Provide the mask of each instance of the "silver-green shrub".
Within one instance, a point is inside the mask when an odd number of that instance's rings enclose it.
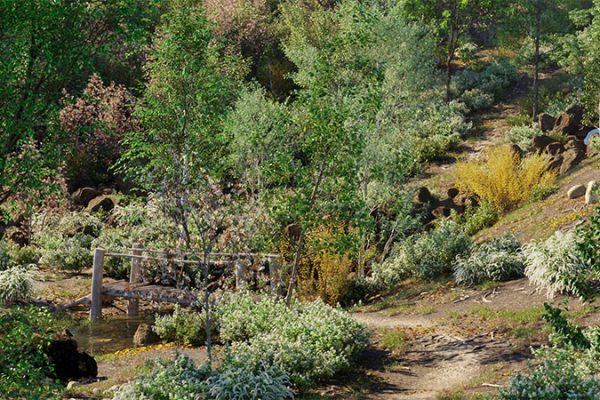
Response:
[[[267,296],[258,298],[248,293],[235,294],[218,307],[221,340],[232,345],[233,352],[236,356],[246,358],[253,363],[279,367],[289,376],[292,383],[299,387],[312,386],[318,379],[330,377],[342,370],[350,367],[355,358],[368,345],[368,336],[365,327],[356,321],[344,310],[331,307],[319,301],[308,303],[294,303],[288,308],[283,300]]]
[[[7,270],[0,271],[0,306],[12,304],[16,302],[25,302],[31,299],[33,289],[34,281],[37,275],[31,268],[24,266],[14,266],[6,269]]]
[[[548,297],[552,298],[559,293],[568,293],[583,297],[584,284],[589,268],[581,258],[577,250],[577,239],[574,232],[563,233],[558,231],[544,241],[533,242],[523,246],[526,263],[525,274],[529,279],[531,283],[546,291]]]
[[[165,341],[197,346],[205,344],[206,340],[206,325],[204,313],[197,311],[181,307],[176,305],[174,311],[171,315],[161,316],[157,317],[153,329],[158,336]]]
[[[510,143],[518,145],[520,149],[527,151],[530,147],[532,143],[532,139],[537,136],[542,135],[542,131],[536,126],[520,125],[522,126],[517,126],[511,127],[506,136],[507,139]]]
[[[470,255],[457,257],[454,267],[454,272],[456,283],[473,285],[487,280],[498,281],[505,281],[523,276],[525,266],[524,257],[521,251],[521,245],[514,235],[508,234],[499,238],[488,241],[473,249]]]

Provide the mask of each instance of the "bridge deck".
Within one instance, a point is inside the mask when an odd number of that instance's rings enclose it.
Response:
[[[149,301],[173,303],[189,306],[198,301],[198,297],[189,290],[144,283],[133,284],[126,281],[114,281],[109,283],[104,283],[101,291],[102,295],[132,299],[139,299]]]

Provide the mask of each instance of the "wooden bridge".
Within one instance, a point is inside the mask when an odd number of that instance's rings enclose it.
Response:
[[[134,244],[130,253],[122,253],[108,252],[101,248],[95,249],[92,276],[90,320],[98,320],[102,318],[102,296],[117,297],[128,299],[127,316],[137,316],[139,312],[139,300],[173,303],[190,306],[198,302],[197,295],[190,289],[184,289],[160,285],[145,281],[143,278],[141,261],[148,260],[167,261],[171,263],[180,265],[185,264],[201,265],[202,261],[191,259],[171,259],[166,257],[167,253],[163,251],[149,250],[144,249],[138,244]],[[272,254],[238,253],[211,253],[206,255],[211,261],[220,260],[220,264],[224,267],[235,267],[236,288],[240,288],[246,281],[248,272],[247,267],[241,260],[248,259],[259,260],[263,261],[268,260],[268,272],[271,291],[279,291],[281,287],[281,271],[279,262],[280,256]],[[131,266],[128,280],[121,280],[104,283],[104,263],[105,257],[119,257],[131,259]]]

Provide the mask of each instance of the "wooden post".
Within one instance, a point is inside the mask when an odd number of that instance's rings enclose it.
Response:
[[[131,261],[130,280],[128,281],[132,284],[139,283],[141,276],[141,265],[140,258],[134,257]],[[128,317],[137,317],[139,314],[139,299],[130,299],[128,302],[128,306],[127,313]],[[137,256],[142,255],[142,248],[140,243],[134,243],[132,247],[132,254]]]
[[[269,277],[271,289],[272,293],[278,295],[280,290],[281,280],[281,273],[280,268],[277,257],[269,257]]]
[[[102,318],[102,291],[103,269],[105,249],[96,248],[94,253],[93,264],[92,278],[91,297],[90,320],[96,321]]]
[[[247,274],[247,269],[245,263],[241,261],[239,257],[236,257],[234,261],[236,280],[236,289],[239,289],[243,287],[246,282]]]

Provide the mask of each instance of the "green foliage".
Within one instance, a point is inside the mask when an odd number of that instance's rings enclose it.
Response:
[[[521,150],[528,151],[532,143],[532,139],[537,136],[541,135],[542,133],[538,126],[513,126],[506,135],[507,140],[511,143],[518,145]]]
[[[53,236],[42,236],[37,239],[41,247],[41,253],[40,264],[60,270],[72,272],[81,272],[83,269],[92,267],[92,255],[90,249],[93,237],[80,232],[71,237]]]
[[[545,290],[550,299],[559,293],[570,293],[581,297],[586,295],[586,278],[589,268],[577,252],[576,236],[573,232],[565,233],[558,231],[545,241],[534,242],[524,245],[523,250],[526,260],[525,274],[533,284]]]
[[[34,246],[27,246],[11,245],[9,248],[10,264],[15,266],[20,265],[25,266],[38,264],[39,260],[41,256],[39,249]],[[2,269],[0,261],[0,270]]]
[[[519,373],[512,378],[507,387],[499,391],[500,398],[504,400],[557,400],[570,399],[593,400],[600,399],[600,381],[586,368],[582,366],[581,355],[572,349],[550,348],[542,348],[534,352],[539,359],[538,364],[530,366],[527,374]]]
[[[230,299],[218,307],[221,340],[231,344],[234,355],[247,359],[252,363],[278,367],[287,374],[294,385],[304,388],[313,385],[317,379],[327,378],[344,369],[349,368],[353,360],[367,346],[368,338],[365,328],[350,317],[345,311],[328,306],[319,301],[311,303],[294,303],[289,307],[280,299],[267,296],[262,296],[255,301],[254,296],[246,293],[233,294]]]
[[[52,376],[52,367],[44,351],[45,347],[49,344],[54,331],[57,327],[57,323],[52,316],[46,309],[29,306],[24,308],[14,307],[4,310],[0,315],[0,392],[3,397],[9,399],[17,399],[21,398],[34,400],[61,399],[62,386],[58,383],[46,378]]]
[[[173,314],[164,316],[157,317],[153,329],[160,338],[166,341],[179,343],[187,345],[199,346],[205,344],[206,340],[206,329],[205,316],[203,313],[181,307],[176,304]]]
[[[110,251],[117,252],[126,248],[131,248],[131,237],[125,229],[107,227],[102,230],[99,236],[92,241],[90,249],[101,248]],[[131,260],[124,257],[106,257],[104,261],[104,271],[107,276],[116,279],[124,279],[128,277],[131,265]]]
[[[26,266],[13,266],[1,271],[0,272],[0,306],[9,305],[19,302],[25,302],[31,299],[33,288],[34,279],[36,278],[36,274]]]
[[[170,361],[156,361],[148,366],[149,371],[140,375],[133,381],[122,386],[113,396],[113,400],[195,400],[200,398],[210,400],[245,400],[262,399],[266,400],[293,399],[293,395],[288,387],[289,383],[287,376],[275,367],[265,368],[256,364],[247,363],[228,354],[220,367],[215,369],[208,368],[206,364],[197,368],[191,359],[182,354],[177,352]]]
[[[471,285],[488,280],[495,281],[505,281],[523,276],[524,268],[524,258],[521,252],[521,245],[514,235],[508,234],[499,238],[491,240],[473,249],[470,255],[457,258],[454,264],[454,274],[457,282]]]
[[[600,263],[600,208],[598,208],[596,214],[590,217],[590,223],[579,227],[577,233],[578,240],[577,245],[579,256],[589,264],[594,270],[598,270]]]
[[[373,266],[372,280],[375,286],[382,288],[390,288],[405,278],[411,276],[427,279],[431,279],[446,275],[452,271],[452,266],[456,257],[468,253],[473,243],[460,224],[450,220],[444,220],[430,232],[425,232],[411,236],[397,244],[393,250],[391,256],[381,264],[377,264]]]
[[[589,349],[591,346],[591,342],[584,334],[583,329],[579,326],[570,323],[562,314],[562,310],[553,307],[546,303],[544,305],[545,313],[543,317],[546,322],[550,325],[553,331],[551,337],[551,341],[555,344],[562,347],[569,346],[581,350]]]
[[[496,208],[490,203],[484,202],[476,207],[468,207],[462,218],[464,228],[467,234],[471,236],[485,228],[493,226],[497,222],[500,217],[500,214]]]

